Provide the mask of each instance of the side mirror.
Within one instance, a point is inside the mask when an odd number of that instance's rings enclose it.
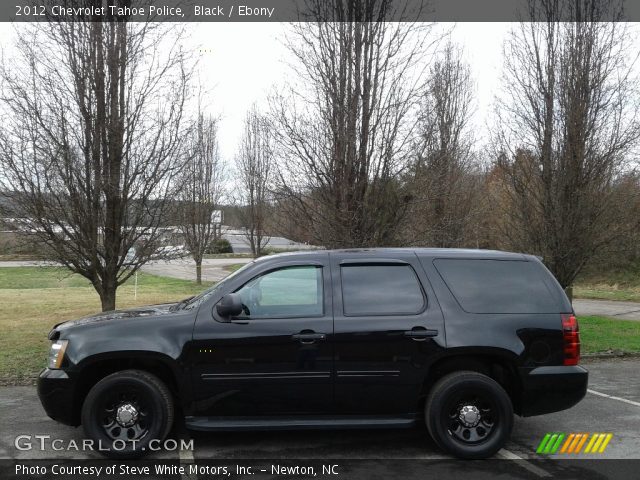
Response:
[[[241,298],[239,294],[235,293],[231,293],[224,296],[216,305],[216,310],[218,314],[221,317],[225,319],[239,315],[242,313],[243,309]]]

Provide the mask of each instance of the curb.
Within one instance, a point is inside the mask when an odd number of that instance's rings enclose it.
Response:
[[[599,352],[582,354],[581,353],[581,358],[586,359],[599,359],[622,358],[640,358],[640,352],[631,352],[616,350],[612,351]]]

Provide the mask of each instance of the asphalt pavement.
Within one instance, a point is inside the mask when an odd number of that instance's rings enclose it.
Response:
[[[622,319],[640,321],[640,303],[608,300],[574,299],[573,306],[575,311],[578,316],[585,315],[596,315]]]
[[[494,460],[534,460],[533,466],[539,464],[540,456],[535,451],[545,434],[551,432],[612,433],[613,437],[603,454],[553,455],[544,456],[547,463],[570,458],[582,460],[593,459],[640,459],[640,377],[637,373],[640,368],[640,359],[592,360],[584,365],[590,370],[589,391],[583,401],[569,410],[547,415],[525,418],[516,417],[511,439]],[[424,427],[403,430],[274,431],[270,432],[206,433],[180,431],[176,434],[183,439],[193,440],[194,450],[187,453],[187,460],[230,459],[361,459],[382,461],[403,459],[440,460],[452,459],[436,448]],[[0,458],[21,460],[34,459],[97,459],[101,456],[96,452],[53,450],[50,440],[60,438],[65,446],[73,439],[79,444],[83,437],[82,429],[63,426],[49,419],[38,402],[35,386],[0,387]],[[16,447],[16,437],[20,435],[29,435],[37,449],[21,450]],[[176,452],[163,451],[151,454],[150,459],[186,458]],[[34,435],[49,435],[45,448],[41,451]]]

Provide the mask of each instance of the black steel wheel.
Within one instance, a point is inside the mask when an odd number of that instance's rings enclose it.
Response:
[[[173,422],[174,409],[172,396],[165,384],[155,376],[147,372],[136,370],[128,370],[112,374],[99,381],[90,391],[85,400],[82,410],[82,422],[86,435],[94,441],[94,449],[98,449],[107,456],[114,458],[132,458],[140,456],[148,451],[149,443],[155,439],[157,444],[166,438]]]
[[[503,447],[510,435],[513,423],[513,409],[509,396],[499,384],[488,376],[476,372],[463,371],[451,373],[439,380],[430,391],[425,408],[425,418],[429,432],[439,447],[459,458],[476,459],[490,457]]]

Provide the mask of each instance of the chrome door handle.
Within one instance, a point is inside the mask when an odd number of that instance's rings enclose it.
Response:
[[[415,341],[424,341],[430,338],[434,337],[438,335],[438,330],[430,329],[419,328],[415,328],[404,332],[404,336],[410,338]]]
[[[300,333],[292,335],[292,339],[304,344],[311,344],[321,340],[326,340],[326,334],[322,333],[308,332],[310,333]]]

